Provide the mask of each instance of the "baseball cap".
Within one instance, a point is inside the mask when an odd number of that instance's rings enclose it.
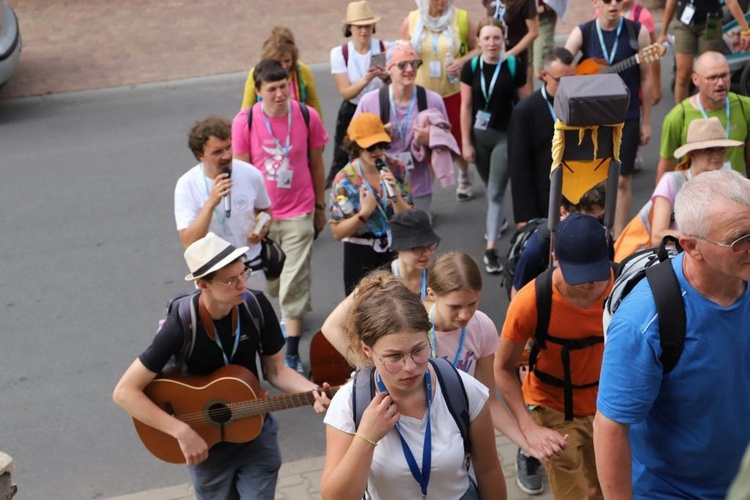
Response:
[[[572,286],[595,281],[604,281],[609,279],[611,269],[606,234],[606,230],[598,220],[590,216],[577,213],[570,215],[558,225],[555,234],[555,256],[560,266],[565,282]]]

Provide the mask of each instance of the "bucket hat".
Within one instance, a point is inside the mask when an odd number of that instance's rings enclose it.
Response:
[[[675,150],[674,157],[679,159],[691,151],[699,150],[716,147],[732,147],[741,146],[745,143],[735,140],[731,140],[726,137],[726,132],[718,118],[712,117],[707,119],[695,119],[689,123],[687,133],[686,143]]]
[[[441,241],[440,237],[434,232],[431,226],[428,214],[422,210],[418,209],[407,209],[399,212],[393,215],[389,221],[389,225],[392,233],[392,238],[391,249],[396,251],[428,246]]]

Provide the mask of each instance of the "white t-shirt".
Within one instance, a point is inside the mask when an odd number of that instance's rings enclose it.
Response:
[[[463,441],[455,421],[448,410],[437,377],[433,376],[432,381],[436,388],[430,411],[432,436],[431,473],[427,492],[428,498],[459,499],[469,487],[468,473],[463,465],[464,459]],[[368,479],[367,491],[373,500],[413,499],[422,497],[419,483],[413,477],[406,461],[397,431],[394,427],[378,444],[375,450]],[[336,393],[324,418],[324,423],[349,434],[355,433],[352,409],[352,380]],[[426,415],[421,420],[404,416],[399,420],[402,433],[421,471],[423,447],[427,420]],[[474,421],[484,406],[489,396],[489,391],[485,386],[469,375],[459,371],[468,396],[470,421]]]
[[[467,325],[465,340],[455,367],[459,370],[474,376],[477,361],[481,358],[494,354],[497,350],[499,343],[499,338],[497,330],[491,319],[484,313],[477,310]],[[452,364],[459,346],[461,334],[461,328],[446,332],[436,332],[436,350],[437,356],[446,359]]]
[[[348,65],[345,63],[341,46],[334,47],[330,52],[330,57],[331,73],[336,74],[347,73],[350,83],[358,82],[367,72],[370,66],[371,60],[371,54],[377,54],[381,52],[379,40],[372,38],[370,50],[367,54],[361,54],[355,50],[353,41],[348,41]],[[369,82],[358,95],[348,101],[357,105],[361,96],[372,90],[380,88],[384,85],[382,79],[376,77]]]
[[[262,174],[251,164],[238,160],[233,160],[232,167],[231,214],[227,220],[221,203],[215,209],[208,229],[236,247],[250,246],[245,256],[245,261],[250,262],[259,256],[261,248],[260,244],[251,244],[246,237],[255,225],[256,210],[268,209],[271,205]],[[202,164],[198,164],[180,177],[176,185],[174,197],[174,209],[177,231],[190,227],[207,201],[214,182],[205,176]]]

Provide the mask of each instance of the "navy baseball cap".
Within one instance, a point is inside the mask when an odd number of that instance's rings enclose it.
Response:
[[[611,268],[606,236],[606,230],[598,220],[590,216],[577,213],[573,213],[558,225],[555,234],[555,256],[560,266],[565,282],[571,285],[578,285],[589,282],[609,280]]]

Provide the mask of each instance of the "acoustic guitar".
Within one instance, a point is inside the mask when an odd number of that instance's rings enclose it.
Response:
[[[314,404],[313,393],[308,392],[266,397],[267,391],[263,391],[258,380],[251,371],[241,366],[229,364],[206,376],[166,376],[155,379],[144,388],[145,395],[164,411],[188,424],[205,440],[209,447],[221,442],[243,443],[253,440],[261,433],[265,413]],[[139,437],[150,453],[164,461],[177,464],[185,464],[185,458],[176,439],[133,418]],[[338,386],[325,391],[330,399],[337,390]]]
[[[321,386],[325,381],[332,385],[342,385],[346,383],[354,369],[347,361],[332,345],[319,330],[312,338],[310,346],[310,364],[311,370],[310,377],[313,382]]]
[[[643,48],[636,54],[610,66],[601,58],[591,58],[583,60],[577,65],[575,73],[578,76],[584,75],[607,74],[613,74],[620,73],[632,67],[641,63],[652,63],[662,58],[666,52],[666,47],[670,44],[666,41],[662,43],[656,43]]]

